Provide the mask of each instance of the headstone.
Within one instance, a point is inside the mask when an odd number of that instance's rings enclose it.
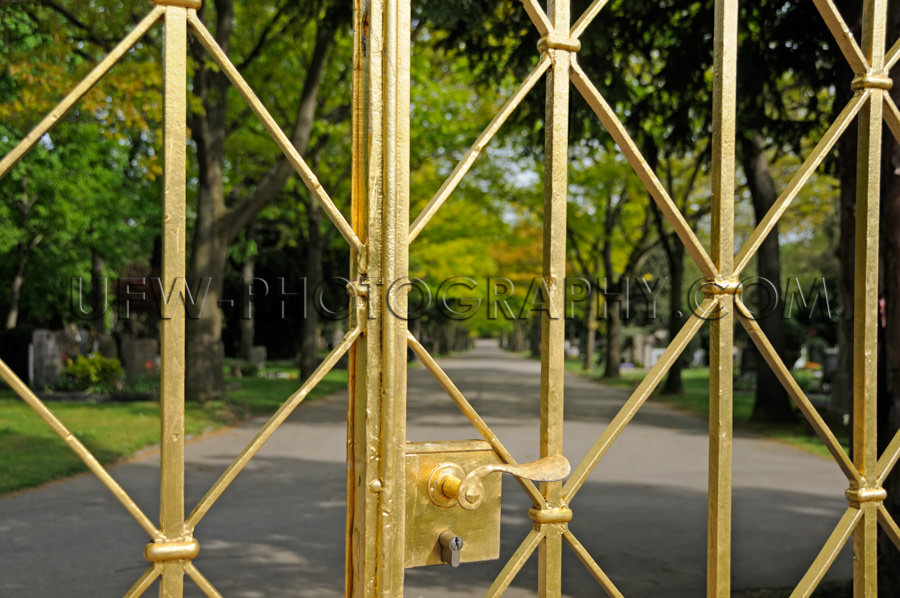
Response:
[[[63,363],[56,332],[46,330],[36,330],[32,335],[33,359],[33,373],[32,386],[36,389],[52,388],[58,384],[62,371]]]
[[[267,351],[266,346],[262,345],[252,346],[249,351],[248,360],[251,367],[258,371],[262,370],[266,367]]]
[[[103,357],[113,359],[119,359],[119,354],[117,344],[114,337],[109,334],[100,334],[95,338],[93,350]]]
[[[156,339],[136,338],[125,338],[122,349],[126,379],[130,384],[143,377],[154,375],[159,371],[160,363],[158,353],[158,343]]]
[[[74,361],[77,356],[82,354],[81,339],[78,329],[74,325],[70,325],[65,329],[59,330],[54,333],[55,338],[58,349],[61,354],[64,362],[71,358]]]

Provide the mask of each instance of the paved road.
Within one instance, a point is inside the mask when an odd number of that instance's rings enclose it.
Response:
[[[338,598],[342,595],[343,569],[345,397],[338,396],[301,406],[201,522],[196,533],[202,549],[195,563],[226,597]],[[707,434],[703,421],[650,401],[608,453],[572,504],[575,515],[570,527],[626,596],[697,597],[704,595],[706,538]],[[0,499],[0,597],[120,597],[147,566],[142,556],[145,535],[93,477],[86,475]],[[733,588],[791,586],[801,577],[845,508],[843,477],[832,462],[769,440],[744,435],[735,441]],[[481,343],[474,351],[440,362],[517,458],[523,461],[537,457],[539,365],[499,351],[494,344]],[[627,394],[574,376],[566,378],[566,456],[577,463],[625,399]],[[412,441],[477,437],[425,369],[409,371],[409,436]],[[261,418],[193,441],[187,446],[187,505],[193,505],[259,426]],[[408,570],[407,598],[461,598],[481,595],[502,565],[502,561]],[[112,468],[113,474],[149,514],[158,512],[158,454],[152,454]],[[530,528],[526,500],[518,484],[507,480],[504,489],[501,553],[509,556]],[[565,549],[564,590],[569,597],[594,597],[603,594],[571,552]],[[534,557],[505,594],[511,598],[536,596]],[[845,549],[829,577],[850,578],[850,552]],[[188,596],[201,595],[188,581]]]

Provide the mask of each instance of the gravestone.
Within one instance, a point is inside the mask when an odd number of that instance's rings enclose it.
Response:
[[[251,346],[248,357],[248,361],[251,367],[257,371],[261,371],[266,367],[267,353],[266,346],[263,345]]]
[[[96,336],[93,343],[93,350],[103,357],[111,359],[119,359],[119,354],[117,344],[115,339],[112,335],[103,333]]]
[[[139,338],[126,338],[122,342],[122,352],[127,383],[133,383],[144,377],[154,375],[159,372],[160,366],[158,343],[157,339]]]
[[[32,335],[32,387],[38,390],[55,387],[59,382],[63,367],[61,354],[57,339],[57,333],[49,330],[35,330]]]

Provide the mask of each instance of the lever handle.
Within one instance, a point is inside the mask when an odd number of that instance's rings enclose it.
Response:
[[[441,500],[454,499],[464,509],[473,510],[480,506],[484,498],[483,478],[493,472],[509,473],[517,477],[538,481],[560,481],[570,473],[570,464],[563,455],[552,455],[534,461],[518,464],[489,464],[474,469],[462,479],[460,479],[461,469],[457,466],[437,468],[432,475],[432,479],[436,482],[432,487],[443,495]],[[436,498],[433,494],[431,498],[437,502]]]

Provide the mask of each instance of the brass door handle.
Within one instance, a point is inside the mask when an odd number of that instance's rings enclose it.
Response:
[[[563,455],[552,455],[534,461],[518,464],[491,464],[478,467],[465,475],[461,467],[454,464],[442,465],[434,469],[429,480],[429,493],[434,503],[443,506],[451,506],[455,503],[467,510],[474,510],[482,503],[485,494],[482,480],[487,475],[494,472],[509,473],[515,476],[535,481],[560,481],[570,473],[570,464]]]

